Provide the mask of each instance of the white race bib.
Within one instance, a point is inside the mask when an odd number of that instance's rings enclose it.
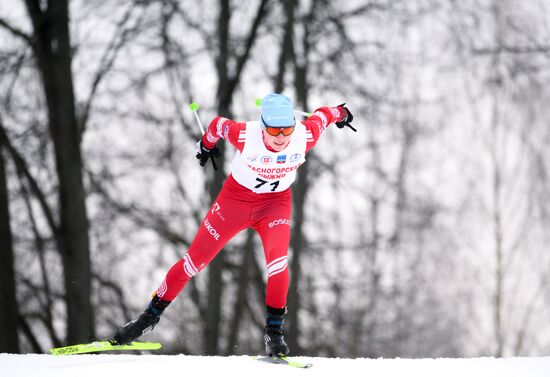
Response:
[[[305,162],[305,155],[307,139],[305,126],[301,122],[297,121],[289,143],[282,152],[273,152],[267,149],[263,141],[262,128],[260,122],[247,122],[244,138],[245,142],[242,152],[237,152],[232,162],[231,171],[233,177],[238,183],[256,193],[280,192],[288,189],[295,179],[298,167]]]

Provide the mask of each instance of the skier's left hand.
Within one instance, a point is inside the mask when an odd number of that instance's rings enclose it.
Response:
[[[357,131],[352,125],[351,127],[351,123],[353,120],[353,116],[351,112],[345,105],[345,103],[342,104],[337,106],[344,114],[341,121],[335,123],[338,128],[343,128],[346,126],[350,128],[355,132],[357,132]]]
[[[200,166],[204,167],[208,160],[211,159],[214,169],[217,170],[217,166],[215,162],[215,158],[219,158],[220,154],[219,148],[215,146],[214,148],[210,149],[204,146],[204,145],[201,139],[197,144],[198,149],[197,151],[196,158],[199,159]]]

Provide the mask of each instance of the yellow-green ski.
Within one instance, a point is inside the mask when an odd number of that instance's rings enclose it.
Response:
[[[107,351],[130,350],[154,350],[159,349],[163,346],[159,343],[147,342],[133,342],[129,344],[119,345],[115,343],[114,344],[109,341],[94,341],[94,342],[50,349],[50,353],[55,356],[81,354]]]
[[[314,365],[310,363],[303,363],[292,358],[282,355],[277,356],[257,356],[253,359],[260,361],[275,364],[285,365],[290,366],[296,368],[309,368]]]

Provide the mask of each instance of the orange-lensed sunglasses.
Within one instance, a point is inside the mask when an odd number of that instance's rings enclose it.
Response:
[[[294,130],[294,126],[286,127],[275,127],[265,126],[265,131],[266,129],[267,133],[273,136],[277,136],[281,134],[285,135],[283,136],[288,136],[292,134]]]

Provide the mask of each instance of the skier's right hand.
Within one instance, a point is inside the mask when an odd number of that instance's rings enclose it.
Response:
[[[217,170],[217,166],[215,162],[215,158],[219,158],[220,154],[219,148],[215,146],[211,149],[204,146],[204,145],[201,139],[197,144],[198,149],[197,151],[196,158],[199,159],[200,166],[204,167],[209,159],[211,159],[214,169]]]

